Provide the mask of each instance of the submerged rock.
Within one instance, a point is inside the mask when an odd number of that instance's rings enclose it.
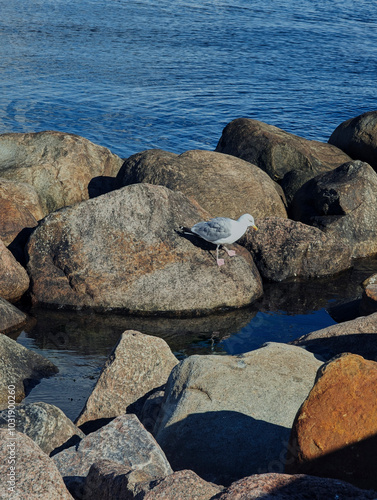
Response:
[[[338,273],[351,267],[351,250],[343,241],[327,235],[317,228],[288,219],[276,218],[256,219],[258,231],[253,233],[249,232],[240,242],[251,252],[262,278],[272,281],[279,281],[294,277],[307,278],[326,276]]]
[[[89,198],[88,187],[93,178],[100,176],[116,176],[123,161],[106,148],[96,145],[84,138],[76,135],[53,131],[45,131],[36,133],[10,133],[0,135],[0,177],[29,184],[34,187],[40,198],[44,214],[45,215],[62,207],[70,205]]]
[[[303,473],[345,480],[361,488],[377,489],[377,480],[375,472],[375,465],[377,457],[377,363],[353,354],[345,354],[330,361],[319,370],[316,383],[298,412],[293,425],[290,440],[289,452],[287,456],[286,469],[287,473]]]
[[[249,304],[262,295],[262,284],[261,279],[249,252],[240,246],[234,245],[238,255],[226,259],[226,264],[219,269],[214,256],[210,251],[215,247],[197,238],[187,238],[177,231],[180,225],[190,226],[202,219],[206,213],[182,194],[163,187],[146,184],[129,186],[47,216],[30,237],[28,248],[29,261],[28,268],[32,282],[32,296],[34,303],[59,307],[113,309],[133,313],[153,315],[157,313],[181,315],[203,314],[224,308],[238,308]]]
[[[15,430],[29,436],[46,454],[50,454],[53,450],[74,445],[86,435],[72,423],[58,407],[42,402],[37,403],[21,404],[16,406],[13,418],[15,419]],[[8,411],[6,409],[0,412],[0,427],[4,428],[8,428]]]
[[[58,368],[51,362],[42,356],[26,348],[4,335],[0,334],[0,408],[5,408],[8,403],[8,389],[11,387],[14,392],[14,402],[19,403],[25,396],[25,392],[29,386],[44,377],[50,376],[58,372]]]
[[[120,187],[130,184],[143,182],[165,186],[174,191],[180,191],[190,198],[194,199],[213,216],[222,216],[237,219],[244,213],[249,213],[256,217],[276,216],[283,217],[287,216],[283,200],[285,195],[279,185],[272,181],[270,177],[258,167],[235,157],[214,152],[201,150],[188,151],[180,155],[160,150],[148,150],[132,156],[125,161],[117,177],[117,182]]]
[[[284,191],[289,205],[297,189],[307,181],[319,173],[329,171],[350,160],[349,156],[333,145],[305,139],[289,133],[274,126],[255,120],[244,118],[239,118],[229,123],[224,129],[221,137],[216,148],[217,152],[233,155],[256,165],[267,173],[274,180],[280,183]]]
[[[268,343],[262,348],[237,356],[189,356],[173,369],[166,386],[165,397],[154,432],[158,442],[166,454],[174,469],[191,469],[208,481],[228,485],[235,480],[253,473],[279,469],[283,471],[284,457],[292,424],[298,409],[306,397],[313,384],[317,370],[322,363],[305,350],[284,344]]]
[[[14,435],[9,435],[9,429],[0,429],[0,475],[2,479],[0,482],[0,498],[6,499],[7,498],[35,500],[49,499],[60,500],[72,500],[72,496],[69,493],[57,468],[52,459],[45,454],[34,441],[24,434],[14,431]]]
[[[319,228],[328,235],[338,239],[344,239],[351,249],[353,258],[370,256],[377,253],[377,173],[366,163],[359,161],[352,161],[344,164],[332,171],[317,176],[302,186],[297,192],[292,203],[292,218]]]
[[[368,163],[377,171],[377,111],[372,111],[360,115],[354,118],[345,121],[338,126],[331,135],[328,142],[342,150],[352,158],[364,161]]]
[[[163,339],[131,330],[123,333],[104,366],[99,378],[82,411],[76,422],[79,426],[90,420],[115,417],[127,412],[131,405],[136,406],[147,394],[165,384],[172,369],[178,362],[169,347]]]

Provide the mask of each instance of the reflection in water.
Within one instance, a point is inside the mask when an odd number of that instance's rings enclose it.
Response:
[[[377,258],[357,261],[354,268],[335,277],[301,282],[289,282],[264,284],[264,296],[252,307],[199,318],[174,319],[170,318],[141,318],[110,314],[97,314],[93,312],[33,309],[31,321],[20,335],[12,335],[19,343],[44,355],[59,367],[59,374],[49,379],[43,379],[26,398],[25,402],[44,401],[58,406],[72,419],[76,418],[83,406],[99,375],[101,367],[124,330],[134,329],[146,334],[158,336],[166,341],[178,359],[194,354],[238,354],[258,348],[266,341],[289,342],[300,336],[336,323],[330,314],[341,311],[341,306],[352,301],[356,304],[361,295],[361,282],[377,270]]]

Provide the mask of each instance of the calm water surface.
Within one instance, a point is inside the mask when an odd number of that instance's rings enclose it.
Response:
[[[282,0],[272,2],[243,0],[228,1],[152,0],[32,0],[0,0],[0,133],[54,130],[76,133],[124,157],[146,149],[157,148],[179,153],[193,148],[214,150],[226,123],[238,117],[249,117],[263,121],[309,139],[326,141],[338,124],[347,119],[377,108],[376,95],[377,38],[376,1],[327,0],[294,2]],[[285,342],[335,322],[337,305],[360,295],[359,283],[373,271],[376,262],[369,262],[338,279],[314,281],[306,284],[266,286],[264,298],[250,310],[193,320],[150,320],[42,311],[34,311],[35,320],[17,339],[20,343],[43,354],[59,366],[60,372],[56,377],[43,381],[33,389],[26,401],[44,400],[60,406],[72,419],[76,417],[98,376],[100,367],[122,331],[131,328],[162,336],[180,358],[193,353],[235,354],[253,349],[270,340]]]
[[[310,139],[326,140],[338,124],[365,111],[376,109],[376,77],[377,43],[376,1],[305,0],[301,2],[278,0],[273,2],[242,0],[224,1],[152,0],[32,0],[0,0],[1,77],[0,90],[0,133],[34,131],[53,129],[76,133],[110,149],[123,157],[150,148],[159,148],[178,153],[194,148],[214,149],[225,125],[231,120],[240,116],[258,119]]]

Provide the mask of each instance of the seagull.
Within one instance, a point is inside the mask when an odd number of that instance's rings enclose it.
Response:
[[[228,250],[223,244],[231,244],[235,242],[244,235],[248,227],[252,227],[255,231],[258,229],[255,224],[253,216],[249,214],[243,214],[238,220],[222,217],[217,217],[207,221],[203,221],[196,224],[190,228],[184,227],[179,227],[184,233],[191,234],[198,236],[206,241],[217,245],[216,252],[216,261],[218,266],[224,265],[224,259],[219,259],[219,247],[222,246],[229,256],[234,256],[236,252],[233,250]]]

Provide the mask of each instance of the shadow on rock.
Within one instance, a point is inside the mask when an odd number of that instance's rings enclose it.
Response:
[[[377,361],[377,334],[373,333],[357,333],[325,338],[320,338],[308,340],[303,339],[302,342],[292,342],[296,345],[302,345],[308,351],[320,356],[325,360],[329,360],[335,356],[342,353],[350,353],[359,355],[368,360]]]
[[[174,470],[191,469],[204,479],[218,484],[229,485],[234,481],[249,475],[268,471],[283,472],[286,451],[290,433],[290,429],[261,420],[257,420],[242,413],[233,411],[208,411],[210,412],[191,414],[182,420],[169,426],[169,438],[165,441],[162,435],[156,437]]]

